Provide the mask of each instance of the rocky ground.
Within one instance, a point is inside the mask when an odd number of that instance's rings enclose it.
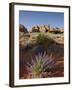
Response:
[[[56,63],[55,62],[55,67],[51,69],[48,73],[48,77],[63,77],[64,75],[64,45],[62,44],[63,45],[57,44],[53,44],[53,45],[48,47],[47,51],[48,55],[52,54],[55,59]],[[27,62],[31,62],[31,58],[33,57],[40,52],[43,52],[43,49],[39,47],[35,46],[30,47],[28,48],[30,49],[26,48],[20,46],[20,78],[27,78],[28,73],[26,67],[25,66]]]
[[[54,61],[55,59],[55,64],[54,68],[52,68],[47,72],[43,73],[46,74],[47,77],[63,77],[64,75],[64,38],[63,31],[59,31],[63,33],[59,34],[58,34],[51,32],[49,32],[50,28],[50,27],[45,26],[43,27],[39,27],[37,26],[32,28],[30,33],[29,31],[28,33],[27,29],[25,27],[19,26],[21,27],[19,37],[20,35],[19,40],[19,45],[20,43],[19,49],[19,53],[20,57],[19,55],[20,61],[20,69],[19,67],[20,71],[19,69],[20,73],[20,79],[24,78],[22,79],[31,78],[27,75],[29,75],[29,71],[28,73],[26,66],[27,62],[31,62],[31,58],[38,54],[39,53],[43,53],[45,50],[49,56],[51,53],[54,59],[55,57]],[[40,46],[36,44],[36,38],[39,34],[39,33],[43,33],[48,36],[49,36],[55,41],[54,43],[47,47],[47,49],[45,49]],[[23,30],[23,27],[25,31],[26,29],[26,31],[23,32],[22,28]],[[41,32],[42,28],[44,30]],[[48,30],[48,32],[45,31]],[[51,30],[52,32],[52,29]]]

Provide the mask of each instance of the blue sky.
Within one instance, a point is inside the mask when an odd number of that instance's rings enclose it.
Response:
[[[57,12],[44,12],[32,11],[28,11],[20,10],[19,13],[19,24],[20,24],[24,25],[29,31],[33,26],[40,25],[51,25],[51,27],[56,27],[63,28],[64,26],[64,13],[59,12],[61,13]]]

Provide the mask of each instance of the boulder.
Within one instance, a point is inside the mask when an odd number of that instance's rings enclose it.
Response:
[[[44,25],[45,29],[45,32],[49,32],[50,30],[50,25]]]
[[[40,32],[39,27],[40,26],[34,26],[33,28],[32,26],[31,32]]]
[[[44,26],[40,26],[40,32],[45,32],[46,30]]]
[[[33,26],[31,30],[29,31],[32,32],[48,32],[50,30],[50,26],[46,25],[41,25],[43,26]]]
[[[20,24],[19,27],[19,32],[29,33],[28,32],[28,31],[26,27],[24,25]]]

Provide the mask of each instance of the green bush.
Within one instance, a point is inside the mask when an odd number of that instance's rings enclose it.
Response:
[[[54,43],[54,40],[48,36],[47,36],[43,34],[39,34],[37,37],[37,38],[36,42],[40,45],[47,48],[48,46]]]

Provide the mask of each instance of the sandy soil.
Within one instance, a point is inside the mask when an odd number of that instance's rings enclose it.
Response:
[[[52,54],[55,59],[56,63],[55,62],[55,67],[51,69],[46,73],[48,73],[48,77],[63,77],[64,75],[64,45],[59,43],[55,43],[51,45],[50,45],[47,50],[48,55]],[[37,48],[37,46],[37,45],[32,46],[28,47],[27,48],[20,45],[20,49],[19,47],[20,51],[20,69],[19,67],[20,75],[19,79],[20,77],[20,79],[23,78],[25,79],[28,78],[28,72],[26,68],[27,67],[25,67],[27,62],[31,62],[31,57],[35,57],[33,56],[38,53],[43,51],[43,48],[42,50],[40,49],[39,51],[39,47],[37,52],[37,49],[35,50],[32,48]]]

